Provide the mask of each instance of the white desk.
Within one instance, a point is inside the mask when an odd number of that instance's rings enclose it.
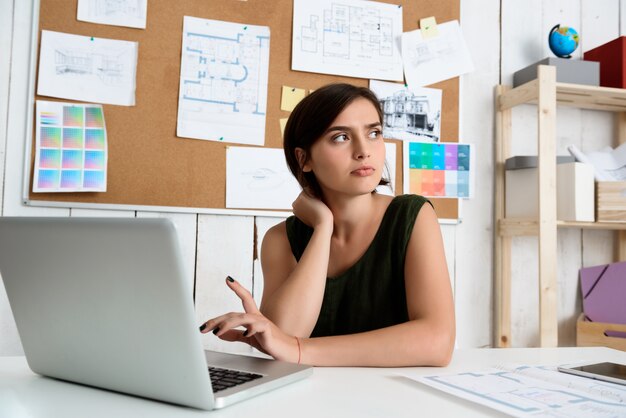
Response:
[[[176,406],[54,380],[36,375],[29,370],[24,357],[0,357],[0,417],[22,418],[57,417],[166,417],[170,418],[203,416],[220,417],[286,417],[290,418],[309,417],[321,418],[326,417],[467,417],[504,416],[498,412],[449,395],[397,375],[402,369],[352,368],[315,368],[313,376],[306,379],[221,410],[209,412]],[[626,352],[603,348],[530,348],[526,349],[483,349],[457,350],[448,368],[419,368],[411,369],[423,374],[451,373],[485,369],[495,365],[511,363],[543,365],[552,365],[582,361],[610,361],[626,364]]]

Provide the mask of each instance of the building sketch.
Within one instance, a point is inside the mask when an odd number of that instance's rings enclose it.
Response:
[[[410,139],[416,139],[422,137],[426,137],[431,140],[437,142],[439,141],[440,110],[431,111],[430,106],[430,102],[428,97],[424,95],[417,95],[408,90],[404,89],[396,92],[392,95],[379,99],[384,116],[383,127],[383,136],[387,138]],[[408,134],[414,137],[402,138]]]
[[[78,4],[77,19],[79,20],[102,24],[139,28],[145,28],[147,17],[147,0],[78,0]]]
[[[121,15],[127,17],[142,18],[145,14],[145,2],[141,0],[90,0],[90,14],[94,17],[105,17]]]
[[[77,75],[96,75],[105,85],[118,85],[123,84],[126,73],[124,66],[124,59],[119,55],[107,55],[96,53],[82,52],[78,50],[64,49],[55,49],[54,53],[55,67],[55,71],[57,75],[64,75],[68,74]]]
[[[130,106],[135,104],[136,71],[138,44],[133,42],[69,34],[42,30],[39,60],[37,95],[48,96],[88,102],[94,102]]]
[[[193,138],[262,145],[264,141],[269,63],[269,28],[247,26],[240,24],[185,17],[179,99],[178,136]]]
[[[323,0],[315,2],[296,0],[294,4],[294,21],[292,49],[292,69],[306,71],[391,80],[402,80],[401,59],[398,39],[402,32],[402,8],[396,5],[355,0]]]

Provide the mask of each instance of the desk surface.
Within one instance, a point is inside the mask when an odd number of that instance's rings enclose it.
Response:
[[[313,375],[306,379],[218,411],[209,412],[171,405],[59,381],[34,374],[28,367],[24,357],[0,357],[0,417],[24,418],[55,417],[166,417],[170,418],[199,416],[224,417],[318,417],[330,416],[353,417],[395,417],[436,416],[490,417],[504,416],[498,412],[446,394],[398,375],[401,371],[411,370],[424,375],[479,370],[506,363],[542,365],[554,365],[563,363],[609,361],[626,364],[626,352],[605,348],[557,348],[485,349],[456,350],[451,365],[445,368],[421,368],[401,369],[379,368],[315,368]]]

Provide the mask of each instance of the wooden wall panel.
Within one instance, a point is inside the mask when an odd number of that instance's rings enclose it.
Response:
[[[196,271],[196,291],[195,296],[196,312],[198,325],[211,318],[230,312],[239,312],[243,310],[240,300],[227,286],[225,282],[226,276],[230,275],[248,289],[252,289],[253,265],[253,240],[254,218],[239,216],[198,215],[198,231]],[[202,336],[203,346],[207,349],[235,353],[250,353],[252,349],[248,346],[237,343],[233,344],[220,340],[211,333]]]

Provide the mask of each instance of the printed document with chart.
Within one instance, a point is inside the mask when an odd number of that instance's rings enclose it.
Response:
[[[432,375],[426,376],[408,373],[404,373],[404,376],[456,396],[487,406],[515,417],[561,417],[565,418],[588,417],[626,417],[626,386],[566,374],[556,371],[556,367],[517,365],[486,370],[444,375]]]

